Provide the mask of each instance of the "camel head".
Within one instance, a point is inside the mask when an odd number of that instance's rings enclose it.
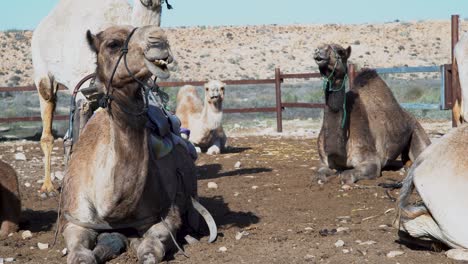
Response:
[[[213,105],[217,108],[221,108],[224,97],[225,84],[223,82],[216,80],[211,80],[204,85],[205,91],[205,102],[209,104]]]
[[[112,86],[118,88],[130,83],[134,83],[136,78],[145,83],[152,75],[166,80],[170,75],[167,65],[173,61],[173,59],[167,39],[163,30],[156,26],[145,26],[134,30],[131,26],[113,26],[101,32],[94,36],[89,30],[87,33],[87,40],[90,47],[97,55],[97,72],[99,79],[103,82],[107,83],[110,79],[114,70],[116,71],[112,79]],[[127,54],[122,53],[128,49]],[[125,45],[128,40],[128,46]]]
[[[159,0],[139,0],[142,5],[147,8],[151,10],[155,10],[159,9],[160,11],[162,4],[163,1]],[[137,4],[136,2],[135,4]]]
[[[314,59],[318,66],[322,76],[330,77],[339,78],[343,78],[347,73],[347,61],[350,56],[351,52],[351,46],[345,49],[339,45],[335,44],[326,44],[321,46],[316,49],[314,55]]]

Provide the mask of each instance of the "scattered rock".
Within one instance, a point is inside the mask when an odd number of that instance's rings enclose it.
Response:
[[[67,248],[65,248],[61,251],[62,255],[62,256],[66,256],[68,253],[68,252]]]
[[[242,165],[240,161],[237,161],[234,166],[235,169],[237,169],[241,168]]]
[[[334,244],[336,248],[337,247],[341,247],[345,245],[343,244],[345,244],[343,240],[339,240]]]
[[[25,151],[24,150],[23,146],[18,146],[16,149],[16,151],[21,152]]]
[[[15,258],[11,257],[9,258],[5,258],[4,261],[7,262],[14,262],[15,260]]]
[[[346,184],[345,184],[341,186],[341,190],[342,189],[346,191],[353,189],[352,188],[350,185]]]
[[[350,231],[349,230],[349,228],[347,227],[339,227],[335,230],[338,232]]]
[[[251,188],[255,190],[256,189],[259,187],[255,185],[251,187]]]
[[[333,235],[337,233],[337,230],[335,229],[327,230],[329,229],[323,229],[319,231],[319,234],[322,236],[326,236]]]
[[[389,258],[393,258],[397,256],[403,255],[405,253],[402,251],[391,251],[385,255]]]
[[[367,241],[357,243],[360,245],[371,245],[376,244],[376,242],[371,240]]]
[[[54,172],[54,173],[52,177],[52,180],[58,179],[56,180],[62,181],[64,177],[64,173],[61,171],[58,171]]]
[[[311,231],[314,229],[311,227],[305,227],[304,229],[307,231]]]
[[[342,252],[345,254],[349,253],[351,251],[347,249],[343,249]]]
[[[304,256],[304,260],[308,262],[311,261],[313,261],[315,257],[316,256],[308,254]]]
[[[38,242],[37,245],[40,250],[44,250],[49,248],[49,244],[47,243],[42,243]]]
[[[28,230],[24,231],[23,231],[21,235],[22,239],[28,239],[32,238],[32,232]]]
[[[31,187],[31,184],[27,182],[24,184],[26,188],[27,186],[28,188]]]
[[[24,153],[16,153],[15,156],[15,160],[24,161],[26,161],[26,157]]]
[[[244,236],[248,236],[249,234],[248,232],[244,231],[240,232],[237,232],[235,238],[237,239],[235,240],[239,240]]]
[[[460,261],[468,261],[468,250],[464,249],[451,249],[447,251],[445,253],[448,258]]]
[[[228,249],[224,246],[221,247],[217,250],[221,252],[226,252],[227,250]]]
[[[217,183],[213,182],[208,182],[207,186],[208,186],[209,189],[218,189],[218,187]]]
[[[240,193],[238,192],[234,192],[234,196],[236,197],[239,196]]]

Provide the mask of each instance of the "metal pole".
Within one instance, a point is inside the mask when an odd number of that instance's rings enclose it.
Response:
[[[455,127],[460,124],[461,104],[461,88],[459,82],[458,68],[457,65],[454,52],[455,45],[456,45],[459,39],[459,15],[451,15],[451,45],[452,51],[451,49],[452,76],[451,80],[452,98],[453,107],[452,108],[452,126]]]
[[[349,64],[348,67],[348,71],[349,85],[349,89],[352,89],[352,87],[354,80],[356,76],[355,65],[353,64]]]
[[[282,110],[281,91],[281,75],[280,68],[275,68],[275,81],[276,99],[276,103],[277,123],[277,132],[282,132]]]

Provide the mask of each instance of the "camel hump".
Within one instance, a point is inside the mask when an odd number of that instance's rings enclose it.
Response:
[[[197,94],[196,87],[191,85],[186,85],[182,87],[181,87],[178,92],[178,98],[183,96],[186,95],[190,94],[198,96]]]
[[[357,75],[353,83],[356,88],[365,86],[369,84],[373,79],[379,78],[379,76],[377,73],[375,69],[371,69],[365,68]]]

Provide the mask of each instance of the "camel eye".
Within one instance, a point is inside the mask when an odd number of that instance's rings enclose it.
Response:
[[[210,88],[205,88],[205,91],[208,91],[209,89]]]
[[[219,88],[222,90],[220,91],[224,91],[224,87]]]
[[[122,45],[122,41],[118,40],[114,40],[110,41],[107,45],[106,44],[107,48],[114,50],[120,48]]]

